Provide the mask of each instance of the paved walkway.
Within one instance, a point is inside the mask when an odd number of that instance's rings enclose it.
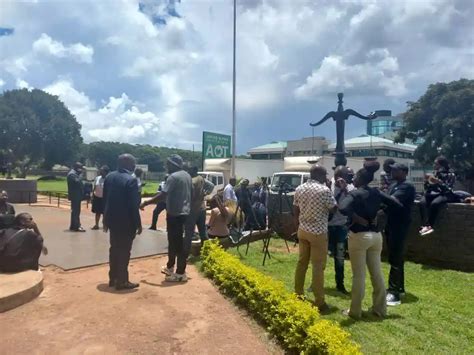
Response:
[[[261,328],[248,321],[230,302],[226,300],[210,282],[199,274],[193,266],[188,267],[189,282],[185,284],[172,284],[163,282],[163,277],[158,270],[165,261],[165,257],[152,257],[131,261],[130,280],[140,282],[140,288],[131,292],[111,290],[106,284],[108,267],[104,265],[66,272],[50,266],[44,270],[44,291],[38,298],[29,303],[0,315],[0,332],[2,340],[0,354],[143,354],[257,354],[284,353],[276,347],[269,345]]]
[[[55,265],[65,270],[101,264],[108,262],[109,240],[109,235],[100,230],[94,231],[90,229],[94,224],[94,215],[89,211],[83,210],[81,214],[81,222],[87,232],[83,233],[79,233],[71,232],[67,229],[69,225],[70,211],[65,208],[32,206],[24,205],[15,205],[17,212],[27,212],[31,213],[38,225],[45,240],[45,244],[49,251],[49,255],[41,255],[40,262],[41,266]],[[145,228],[143,233],[135,238],[132,250],[132,258],[161,254],[167,253],[167,241],[166,234],[163,230],[155,231],[151,231]],[[148,224],[144,224],[144,228],[148,226]]]

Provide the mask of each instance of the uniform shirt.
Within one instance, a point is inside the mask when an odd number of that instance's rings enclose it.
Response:
[[[405,180],[405,181],[399,183],[397,182],[393,183],[390,187],[388,193],[392,196],[396,198],[403,206],[403,208],[399,208],[391,206],[388,207],[387,211],[388,219],[388,223],[391,224],[406,223],[411,221],[411,209],[414,204],[415,196],[415,187],[410,183]]]
[[[170,174],[166,181],[166,184],[163,190],[167,194],[166,203],[166,210],[168,215],[174,217],[190,214],[191,203],[192,180],[190,175],[183,170],[181,170]]]
[[[103,176],[99,175],[100,176],[97,176],[94,182],[94,196],[101,198],[103,197],[103,190],[105,178]]]
[[[224,189],[223,198],[224,202],[228,200],[232,200],[237,202],[237,197],[235,193],[234,188],[231,184],[227,184],[225,188]]]
[[[350,230],[355,233],[370,231],[375,231],[376,216],[383,204],[389,207],[397,208],[402,206],[401,204],[387,194],[375,188],[366,186],[355,189],[348,194],[341,202],[339,206],[341,213],[351,218],[354,213],[368,221],[370,225],[366,226],[354,223],[349,226]]]
[[[299,228],[308,233],[319,234],[327,233],[328,227],[328,221],[329,211],[337,204],[329,188],[325,185],[311,179],[299,186],[296,190],[294,197],[294,205],[298,207],[300,211],[299,220]]]

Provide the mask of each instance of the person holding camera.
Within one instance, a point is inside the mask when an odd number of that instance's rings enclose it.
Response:
[[[348,217],[350,233],[348,241],[350,260],[353,274],[351,306],[349,310],[345,310],[343,314],[356,318],[360,318],[362,314],[362,303],[365,293],[365,286],[366,266],[369,271],[373,288],[373,304],[371,312],[380,317],[386,317],[386,291],[381,266],[381,256],[383,241],[380,227],[377,222],[376,216],[382,205],[403,207],[401,203],[378,189],[367,186],[374,180],[374,174],[381,165],[377,162],[372,162],[357,172],[354,181],[355,190],[351,191],[340,203],[339,210]]]
[[[452,190],[455,182],[455,173],[450,169],[449,162],[444,156],[438,156],[434,162],[434,168],[435,170],[433,174],[425,176],[425,195],[420,202],[420,210],[423,226],[419,232],[421,236],[426,236],[434,232],[434,227],[437,217],[442,206],[449,202],[453,202],[457,199]]]
[[[349,294],[344,285],[344,264],[346,247],[346,243],[348,231],[347,225],[347,217],[340,213],[340,211],[336,211],[328,223],[328,246],[334,261],[336,287],[338,291],[344,294]],[[338,205],[354,188],[352,183],[354,173],[350,168],[343,166],[338,166],[334,172],[334,183],[331,184],[331,191]]]

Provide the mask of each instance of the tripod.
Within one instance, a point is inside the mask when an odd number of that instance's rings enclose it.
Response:
[[[234,224],[237,228],[237,230],[234,229],[234,233],[231,233],[231,241],[237,245],[237,249],[240,254],[239,246],[243,238],[248,237],[247,243],[246,254],[247,255],[249,248],[250,241],[250,237],[253,233],[254,223],[248,223],[250,219],[249,212],[255,222],[261,233],[261,227],[256,217],[255,212],[252,207],[250,197],[247,189],[244,190],[241,190],[242,192],[239,200],[237,206],[234,216]],[[250,211],[246,211],[244,220],[243,216],[244,212],[242,208],[245,202],[250,207]],[[244,227],[249,227],[248,232],[244,237],[244,230],[243,232]],[[237,216],[239,216],[239,221],[237,224]],[[236,240],[233,238],[236,234],[237,239]]]
[[[292,206],[289,198],[287,193],[294,189],[286,183],[282,183],[279,187],[277,200],[273,201],[272,213],[268,220],[269,222],[269,227],[272,231],[272,233],[269,233],[267,238],[264,239],[264,243],[263,250],[264,253],[263,266],[265,265],[266,257],[271,258],[269,247],[271,239],[273,232],[278,232],[283,230],[281,221],[283,214],[283,198],[286,203],[290,213],[293,218],[294,215]],[[288,252],[290,252],[289,246],[287,241],[286,236],[283,236]],[[296,239],[295,242],[296,245]]]

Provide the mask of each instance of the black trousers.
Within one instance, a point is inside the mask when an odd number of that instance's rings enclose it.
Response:
[[[166,210],[166,204],[165,202],[161,202],[157,204],[153,211],[152,219],[151,228],[156,229],[159,215],[162,211]]]
[[[442,206],[447,203],[451,200],[449,196],[443,195],[432,195],[426,194],[420,201],[420,211],[422,222],[422,224],[428,223],[432,228],[436,222],[439,212]]]
[[[328,248],[331,252],[334,259],[335,275],[335,279],[337,287],[340,288],[344,287],[344,263],[345,259],[346,245],[348,230],[346,226],[328,226]]]
[[[71,215],[70,226],[70,230],[76,230],[80,228],[81,226],[80,220],[81,204],[81,200],[71,200]]]
[[[388,292],[397,295],[400,293],[405,292],[404,275],[404,251],[405,243],[411,221],[407,220],[398,220],[397,223],[391,223],[387,224],[385,231],[388,253],[388,260],[391,266],[389,274],[388,288]]]
[[[122,230],[115,230],[111,229],[110,232],[109,266],[109,280],[114,281],[118,284],[121,284],[129,281],[128,268],[133,240],[135,236],[135,232],[125,232]]]
[[[167,268],[174,268],[176,262],[177,265],[176,272],[178,274],[184,274],[186,267],[186,253],[184,245],[184,230],[187,217],[186,215],[176,216],[171,216],[167,215],[167,232],[169,245],[168,248],[168,259]]]

